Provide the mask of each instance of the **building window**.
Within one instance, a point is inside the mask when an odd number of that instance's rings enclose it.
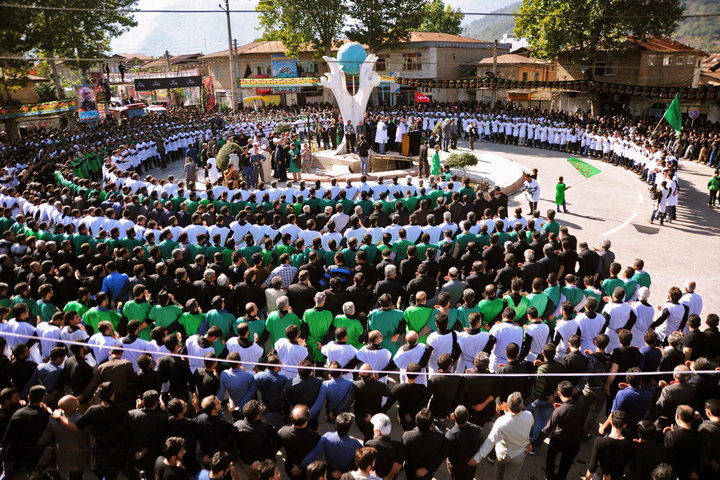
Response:
[[[315,74],[319,73],[319,62],[298,62],[299,74]]]
[[[672,57],[669,55],[665,55],[663,58],[663,66],[667,66],[671,65],[672,61]]]
[[[522,81],[527,81],[528,79],[528,72],[522,72]]]
[[[212,68],[213,76],[217,79],[222,79],[224,75],[223,74],[223,67],[221,66],[213,66]]]
[[[682,56],[678,56],[676,59],[676,65],[683,65],[684,59],[684,57]]]
[[[691,55],[690,54],[687,58],[687,64],[690,65],[695,66],[695,56]]]
[[[271,69],[270,65],[264,64],[258,64],[260,65],[255,65],[254,70],[255,75],[258,76],[266,76],[271,75]]]
[[[537,72],[536,71],[533,75],[533,80],[535,81],[539,81],[539,73]]]
[[[388,71],[389,69],[389,59],[390,55],[388,54],[378,54],[377,57],[378,57],[375,68],[376,71]]]
[[[613,76],[617,75],[618,67],[617,62],[600,61],[596,61],[594,69],[594,76]]]
[[[648,65],[651,66],[655,66],[656,62],[656,55],[648,55]]]
[[[403,70],[410,71],[415,71],[422,70],[421,53],[403,53]]]

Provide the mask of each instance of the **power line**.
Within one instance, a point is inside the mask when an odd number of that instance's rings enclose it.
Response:
[[[424,15],[459,16],[489,16],[512,17],[530,17],[581,18],[595,19],[610,18],[677,18],[681,19],[700,18],[713,18],[720,17],[720,12],[707,14],[669,15],[658,14],[654,15],[616,15],[558,14],[508,13],[496,12],[436,12],[419,11],[415,12],[403,12],[403,15]],[[0,8],[12,8],[28,10],[63,11],[94,13],[110,13],[114,14],[121,13],[127,14],[144,13],[169,13],[186,14],[225,13],[225,10],[181,10],[175,9],[171,10],[151,9],[115,9],[92,8],[39,6],[34,5],[0,4]],[[321,13],[346,14],[348,10],[320,10],[298,9],[291,10],[275,9],[258,10],[254,9],[230,9],[229,13],[281,13],[290,14],[295,13],[314,14]],[[362,15],[396,15],[397,11],[383,10],[369,10],[356,12]]]

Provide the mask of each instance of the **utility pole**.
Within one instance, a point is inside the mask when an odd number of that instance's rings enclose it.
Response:
[[[493,78],[497,81],[497,55],[498,39],[495,38],[493,48]],[[492,106],[494,107],[496,100],[496,96],[497,88],[495,85],[492,92]]]
[[[223,9],[222,5],[218,5],[226,12],[228,38],[229,54],[230,80],[231,98],[231,110],[236,111],[236,89],[235,82],[236,82],[234,54],[232,36],[230,18],[229,0],[225,0],[225,8]]]

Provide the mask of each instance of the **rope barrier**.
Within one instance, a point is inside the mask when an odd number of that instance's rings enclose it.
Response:
[[[30,335],[2,332],[0,336],[8,336],[17,338],[32,339],[40,341],[53,341],[59,344],[84,346],[90,348],[98,348],[110,351],[117,346],[122,347],[123,351],[150,355],[160,353],[165,356],[204,361],[209,358],[194,355],[143,350],[132,348],[127,348],[119,341],[114,345],[93,345],[83,342],[39,337],[35,335]],[[627,372],[605,373],[575,372],[553,373],[482,373],[474,372],[470,373],[450,372],[420,372],[419,375],[431,376],[436,375],[471,377],[490,377],[494,378],[501,377],[606,377],[610,375],[623,375]],[[278,365],[260,362],[248,362],[223,359],[216,359],[220,362],[239,365],[276,368]],[[345,373],[359,373],[358,369],[319,367],[303,367],[288,364],[287,367],[300,368],[308,368],[321,371],[337,371]],[[645,376],[673,375],[673,371],[656,371],[652,372],[637,372],[632,375]],[[397,370],[373,370],[364,370],[364,373],[381,374],[399,374]],[[690,371],[689,374],[707,374],[720,375],[720,370],[713,370]]]

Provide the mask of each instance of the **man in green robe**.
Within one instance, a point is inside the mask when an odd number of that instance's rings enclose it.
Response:
[[[271,341],[274,346],[278,339],[285,338],[285,328],[290,325],[294,324],[301,328],[302,323],[296,314],[293,313],[289,305],[289,300],[287,296],[279,296],[276,303],[278,309],[270,314],[266,321],[266,328],[270,333]]]
[[[321,351],[322,345],[332,341],[334,336],[333,317],[332,313],[324,308],[326,300],[326,294],[322,292],[315,293],[315,307],[305,311],[303,315],[301,329],[301,336],[306,338],[307,346],[313,361],[317,363],[324,363],[326,359]]]
[[[414,306],[407,308],[404,313],[404,317],[407,327],[406,332],[414,331],[417,332],[421,343],[426,343],[427,337],[431,330],[428,325],[428,321],[432,313],[432,309],[426,306],[427,296],[424,291],[419,291],[415,297],[416,302]]]
[[[435,152],[433,156],[431,161],[432,165],[431,171],[431,175],[435,175],[435,176],[440,174],[442,170],[440,163],[440,157],[439,153],[441,148],[439,144],[435,146]]]
[[[343,304],[343,314],[335,317],[333,324],[336,330],[342,327],[346,328],[348,336],[347,343],[358,349],[362,348],[365,340],[363,327],[359,320],[352,317],[355,315],[355,305],[351,302],[347,302]]]
[[[368,324],[369,330],[378,330],[382,335],[382,339],[380,345],[391,352],[394,357],[398,349],[397,341],[406,328],[403,323],[404,317],[403,311],[393,308],[392,297],[388,294],[383,294],[378,300],[380,309],[372,310],[368,316]]]

